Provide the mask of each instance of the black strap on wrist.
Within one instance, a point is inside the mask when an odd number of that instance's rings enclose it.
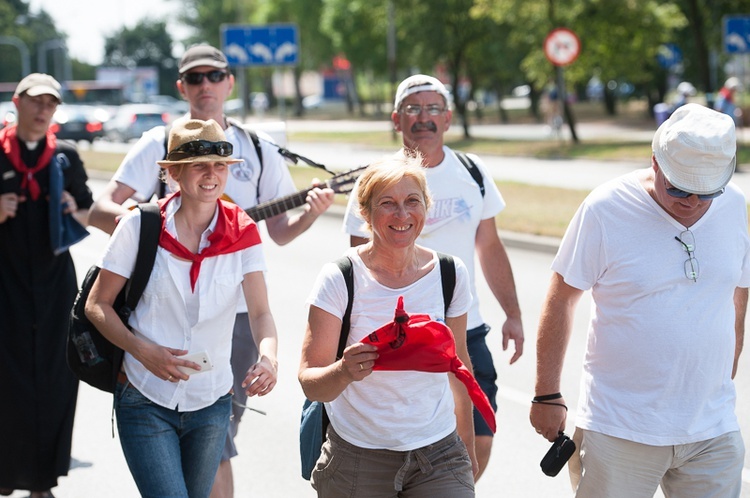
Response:
[[[560,399],[563,397],[561,393],[559,392],[555,393],[546,395],[536,396],[532,399],[532,404],[541,404],[559,406],[563,407],[567,412],[568,410],[566,405],[562,403],[556,402],[550,402],[553,400]]]
[[[561,399],[563,397],[561,393],[559,392],[555,393],[546,395],[536,396],[533,399],[534,402],[538,402],[549,401],[557,399]]]
[[[552,405],[559,406],[563,407],[566,411],[568,411],[568,407],[566,405],[562,403],[550,402],[544,401],[532,400],[532,404],[537,404]]]

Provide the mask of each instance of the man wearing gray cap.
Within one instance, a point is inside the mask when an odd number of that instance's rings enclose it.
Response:
[[[568,465],[577,497],[652,497],[660,485],[667,497],[740,497],[744,449],[736,416],[734,378],[742,346],[750,276],[750,243],[745,195],[731,181],[736,161],[735,127],[730,117],[697,104],[686,104],[675,111],[655,132],[650,168],[638,170],[599,186],[587,197],[571,222],[552,265],[553,274],[538,328],[536,393],[529,417],[538,434],[553,442],[565,428],[567,407],[560,391],[561,372],[577,303],[584,291],[591,290],[594,307],[588,335],[574,439],[578,450]]]
[[[427,75],[419,74],[406,78],[397,89],[391,118],[396,130],[402,134],[404,148],[397,154],[421,154],[429,188],[433,201],[428,220],[417,241],[420,245],[459,257],[469,270],[473,298],[467,321],[467,345],[476,379],[496,411],[497,376],[492,356],[485,339],[490,328],[479,313],[479,303],[476,295],[474,263],[476,254],[488,285],[505,313],[506,320],[502,328],[502,347],[506,350],[510,341],[514,342],[515,350],[510,360],[511,365],[522,355],[524,335],[512,271],[508,257],[495,225],[495,217],[505,208],[505,203],[493,180],[478,157],[472,154],[457,153],[444,145],[444,135],[451,123],[450,93],[438,79]],[[486,468],[491,453],[493,434],[478,411],[474,409],[474,425],[476,436],[473,448],[468,448],[478,466],[475,478],[479,478]],[[352,245],[364,244],[370,236],[358,211],[356,189],[350,196],[343,229],[351,236]]]
[[[66,363],[67,322],[78,289],[75,268],[67,247],[58,243],[62,218],[85,225],[88,211],[93,201],[84,167],[73,145],[57,139],[48,127],[61,98],[61,85],[48,74],[34,73],[25,77],[17,86],[12,99],[17,111],[17,123],[0,131],[0,275],[0,446],[0,495],[10,495],[14,489],[29,489],[31,498],[49,498],[59,476],[67,475],[70,464],[71,441],[76,404],[78,383]]]
[[[233,157],[244,160],[230,166],[230,173],[225,190],[226,198],[245,209],[297,191],[283,158],[269,136],[258,131],[254,137],[241,123],[225,117],[223,107],[234,86],[234,76],[230,73],[225,55],[218,49],[206,44],[191,46],[182,56],[178,68],[180,77],[176,84],[180,93],[190,105],[189,118],[205,120],[212,119],[221,125],[234,148]],[[131,149],[105,189],[97,199],[91,211],[91,224],[109,233],[114,230],[117,219],[128,211],[122,204],[131,198],[143,203],[163,189],[157,161],[164,159],[166,152],[166,130],[163,125],[146,132]],[[235,378],[233,414],[227,443],[211,498],[231,498],[233,494],[233,479],[230,459],[238,454],[233,441],[245,408],[246,399],[241,384],[249,368],[256,368],[257,352],[249,326],[244,305],[240,303],[234,331],[232,350],[232,366]],[[304,210],[294,214],[282,213],[265,220],[269,235],[279,246],[288,243],[309,228],[313,223],[333,202],[334,194],[331,189],[315,188],[308,193]]]

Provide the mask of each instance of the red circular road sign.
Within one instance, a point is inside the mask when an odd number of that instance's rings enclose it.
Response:
[[[580,41],[576,34],[570,30],[565,28],[558,28],[551,31],[547,36],[544,42],[544,51],[545,55],[552,64],[559,66],[567,65],[575,61],[580,52]]]

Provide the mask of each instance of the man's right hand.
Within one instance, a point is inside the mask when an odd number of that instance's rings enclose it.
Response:
[[[568,406],[563,398],[559,398],[552,402],[536,403],[532,403],[530,411],[530,420],[537,433],[541,435],[550,442],[554,442],[557,438],[560,432],[564,432],[566,424],[567,414],[567,410],[563,405]]]

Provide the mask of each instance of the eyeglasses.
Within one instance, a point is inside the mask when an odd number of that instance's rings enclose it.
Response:
[[[432,104],[424,106],[420,105],[413,104],[409,104],[403,107],[403,112],[410,116],[417,116],[424,110],[428,115],[433,116],[437,116],[445,112],[446,108],[441,106],[437,104]]]
[[[183,144],[170,152],[167,157],[167,161],[174,161],[192,157],[203,156],[214,154],[224,157],[230,156],[233,152],[233,145],[225,141],[213,142],[205,140],[195,140]]]
[[[677,198],[687,198],[692,195],[696,195],[701,200],[710,200],[715,198],[723,194],[725,189],[723,188],[718,191],[712,193],[706,194],[695,194],[688,192],[682,190],[675,187],[668,187],[666,182],[666,178],[664,178],[664,183],[665,189],[668,195]]]
[[[182,76],[182,80],[191,85],[198,85],[202,84],[204,77],[208,79],[209,82],[214,83],[218,83],[224,80],[228,76],[227,72],[219,70],[213,70],[206,72],[193,72],[187,73]]]
[[[688,258],[684,263],[684,270],[686,278],[687,278],[696,282],[700,272],[698,262],[694,255],[695,247],[695,241],[694,234],[689,230],[685,230],[678,236],[673,237],[682,244],[683,248],[688,254]]]

